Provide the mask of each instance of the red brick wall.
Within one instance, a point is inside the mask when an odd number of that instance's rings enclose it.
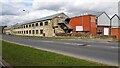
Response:
[[[97,33],[97,27],[96,18],[94,17],[95,18],[95,22],[90,22],[91,26],[90,27],[90,34],[96,35]]]
[[[109,26],[105,27],[107,26],[99,26],[98,25],[97,30],[101,30],[102,34],[100,35],[104,35],[104,28],[109,28],[109,35],[107,36],[109,36],[111,31]]]
[[[116,39],[120,40],[120,28],[113,28],[111,29],[112,33],[112,36],[116,36]]]
[[[76,26],[82,26],[82,25],[81,21],[82,23],[82,18],[80,17],[74,17],[76,18],[71,18],[69,24],[69,25],[73,30],[74,33],[76,30]]]
[[[87,16],[83,16],[75,17],[71,18],[69,24],[70,27],[73,28],[73,33],[82,33],[86,31],[89,31],[89,34],[96,34],[97,25],[95,20],[95,22],[91,22],[91,17],[95,17],[96,16],[85,15]],[[81,32],[76,32],[76,26],[83,26],[83,31]]]

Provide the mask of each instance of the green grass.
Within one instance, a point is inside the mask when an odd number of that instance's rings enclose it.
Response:
[[[2,42],[3,58],[4,60],[14,66],[103,66],[105,65],[89,61],[84,60],[71,57],[58,54],[46,51],[40,50],[33,48],[25,46],[20,46],[16,44],[10,43],[3,41]]]

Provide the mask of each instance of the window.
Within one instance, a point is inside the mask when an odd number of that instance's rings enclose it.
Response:
[[[26,25],[26,28],[28,28],[28,25]]]
[[[25,30],[24,33],[25,35]]]
[[[38,34],[38,30],[36,30],[36,34]]]
[[[43,34],[43,30],[40,30],[40,34]]]
[[[32,27],[34,27],[34,24],[32,24]]]
[[[46,20],[45,25],[48,25],[48,21],[47,22]]]
[[[40,26],[43,26],[43,24],[44,23],[40,22]]]
[[[36,23],[36,26],[38,26],[38,23]]]
[[[25,29],[25,24],[24,27]]]
[[[29,27],[31,27],[31,24],[29,24]]]
[[[26,34],[28,34],[28,30],[27,29]]]
[[[23,35],[23,30],[22,33]]]
[[[99,34],[103,33],[102,32],[102,30],[98,29],[97,32]]]
[[[29,34],[31,34],[31,30],[29,30]]]
[[[32,34],[34,34],[34,30],[32,30]]]

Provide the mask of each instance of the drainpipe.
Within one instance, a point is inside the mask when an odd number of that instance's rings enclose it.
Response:
[[[110,36],[113,36],[111,35],[112,29],[112,23],[111,25],[112,21],[111,23],[112,19],[110,19]]]

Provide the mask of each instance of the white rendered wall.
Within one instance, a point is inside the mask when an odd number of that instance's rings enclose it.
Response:
[[[118,17],[116,16],[114,16],[111,21],[111,26],[114,27],[119,27],[120,26]]]
[[[108,16],[104,13],[103,14],[99,16],[97,22],[98,20],[97,25],[100,26],[110,26],[110,20]]]

